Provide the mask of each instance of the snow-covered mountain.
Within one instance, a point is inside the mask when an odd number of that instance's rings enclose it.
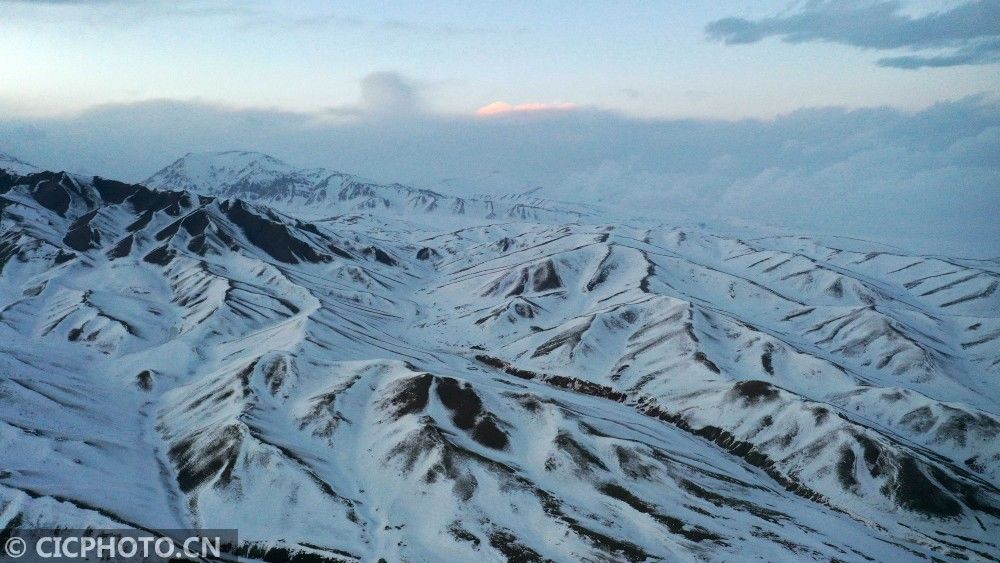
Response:
[[[380,184],[352,175],[320,168],[297,169],[267,154],[244,151],[189,153],[147,179],[143,184],[156,189],[188,190],[208,195],[239,198],[267,205],[303,218],[317,219],[352,212],[389,214],[417,219],[447,216],[454,220],[469,218],[473,220],[527,220],[554,223],[570,222],[595,214],[595,210],[583,205],[551,201],[528,193],[503,197],[483,196],[464,198],[399,184]]]
[[[470,201],[434,194],[439,207],[414,206],[409,188],[365,184],[373,195],[354,197],[357,178],[289,169],[265,157],[229,154],[185,158],[153,177],[174,191],[52,172],[0,172],[0,501],[0,527],[239,528],[239,553],[273,561],[298,556],[330,561],[548,561],[821,560],[825,561],[990,560],[1000,559],[1000,263],[912,255],[861,241],[825,238],[725,236],[704,228],[609,225],[586,213],[555,223],[563,208],[547,208],[544,217],[469,217]],[[438,225],[419,225],[401,216],[419,209],[438,217]],[[466,217],[451,224],[439,210],[464,200]],[[322,214],[291,215],[322,204]]]
[[[18,159],[12,156],[0,152],[0,170],[4,170],[12,173],[25,174],[35,173],[40,171],[36,166]]]

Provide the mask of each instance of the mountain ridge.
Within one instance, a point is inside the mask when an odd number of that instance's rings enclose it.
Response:
[[[8,504],[3,521],[70,527],[237,527],[248,554],[310,554],[329,560],[472,558],[524,560],[801,558],[854,560],[998,558],[1000,434],[995,376],[1000,367],[1000,274],[968,263],[857,246],[838,249],[811,238],[741,239],[701,229],[519,220],[449,228],[405,222],[392,212],[347,212],[311,222],[254,202],[53,172],[0,174],[0,389],[9,403],[0,409],[1,495]],[[104,492],[82,486],[101,475],[134,484]],[[260,510],[281,498],[283,536]]]
[[[241,197],[311,218],[354,212],[381,212],[411,216],[468,216],[476,220],[504,219],[558,222],[572,221],[596,213],[586,206],[548,200],[528,193],[501,197],[491,196],[459,197],[397,183],[380,184],[358,176],[321,168],[301,169],[293,167],[267,154],[250,151],[225,151],[210,153],[189,153],[154,174],[143,183],[155,188],[170,189],[186,189],[206,194]]]

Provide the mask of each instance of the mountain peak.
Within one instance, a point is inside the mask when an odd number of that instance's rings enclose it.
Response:
[[[294,168],[276,157],[261,152],[232,150],[230,151],[189,152],[152,176],[151,179],[156,177],[164,171],[182,169],[189,174],[196,174],[209,170],[215,170],[217,175],[222,172],[231,173],[242,171],[248,167],[254,167],[285,172]]]
[[[286,163],[270,155],[251,151],[221,151],[219,152],[190,152],[159,171],[145,181],[147,185],[156,188],[191,190],[212,195],[240,195],[244,192],[260,195],[268,193],[287,183],[287,177],[296,175],[296,170]]]

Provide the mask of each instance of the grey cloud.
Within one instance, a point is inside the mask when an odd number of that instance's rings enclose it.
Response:
[[[418,112],[421,104],[414,84],[399,74],[391,72],[378,72],[367,75],[361,82],[362,99],[365,107],[369,112],[379,115],[412,115]]]
[[[1000,53],[1000,0],[974,0],[960,4],[949,10],[913,17],[902,13],[902,3],[893,0],[849,1],[810,0],[799,10],[792,13],[756,20],[740,18],[726,18],[712,22],[705,27],[710,38],[732,45],[754,43],[773,36],[790,43],[824,41],[877,50],[899,49],[916,50],[947,48],[954,52],[944,55],[895,57],[882,59],[879,65],[910,69],[928,66],[951,66],[969,64],[986,64],[996,62]]]
[[[990,64],[1000,62],[1000,39],[983,42],[960,49],[949,55],[935,56],[905,56],[884,58],[877,61],[880,66],[892,67],[906,69],[915,69],[925,67],[946,67],[953,66]]]
[[[404,120],[387,114],[380,119],[258,110],[236,110],[208,104],[165,100],[99,107],[70,118],[0,119],[0,150],[41,166],[99,174],[138,181],[188,151],[247,149],[265,151],[299,166],[326,166],[388,182],[397,181],[468,194],[492,190],[518,190],[541,185],[550,196],[589,200],[667,219],[734,218],[790,227],[795,229],[876,238],[917,249],[981,256],[1000,256],[1000,161],[995,147],[1000,139],[1000,103],[985,97],[939,104],[914,114],[883,108],[850,110],[831,108],[802,110],[771,120],[740,121],[637,119],[610,112],[584,109],[558,114],[512,115],[488,119],[417,113]],[[369,78],[363,108],[412,109],[414,90],[398,75],[380,74]]]
[[[340,119],[355,119],[369,121],[379,121],[389,119],[400,121],[409,120],[421,117],[426,110],[420,86],[415,82],[398,73],[383,71],[368,74],[360,82],[361,97],[357,103],[328,107],[321,114],[325,116]]]
[[[383,18],[371,18],[345,15],[338,10],[322,9],[297,10],[290,6],[269,4],[258,0],[237,3],[223,0],[0,0],[0,5],[7,4],[27,6],[36,6],[40,9],[53,6],[92,7],[99,10],[128,8],[128,15],[136,20],[169,17],[194,18],[215,17],[227,19],[230,26],[236,30],[277,29],[285,31],[332,28],[369,32],[374,31],[396,35],[401,33],[419,35],[433,38],[469,35],[478,36],[492,34],[521,34],[528,30],[523,27],[495,27],[469,26],[446,22],[422,22],[407,20]]]

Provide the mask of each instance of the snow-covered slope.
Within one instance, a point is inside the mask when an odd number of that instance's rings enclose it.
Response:
[[[473,220],[524,220],[546,222],[570,222],[596,213],[587,206],[556,202],[528,194],[502,197],[486,196],[462,198],[400,184],[378,184],[353,175],[324,169],[297,169],[269,155],[244,151],[189,153],[147,179],[143,184],[158,189],[188,190],[213,196],[236,197],[267,205],[303,218],[321,218],[355,212],[402,216],[415,220],[427,217],[436,222],[441,215],[455,220],[469,218]]]
[[[249,203],[233,196],[268,188],[233,187],[213,157],[208,168],[185,172],[176,192],[58,173],[0,173],[0,499],[0,527],[238,527],[241,553],[272,561],[307,555],[330,561],[487,561],[804,560],[828,561],[993,560],[1000,558],[1000,416],[1000,299],[1000,264],[915,256],[860,242],[781,237],[733,238],[702,229],[607,226],[577,215],[574,223],[482,218],[476,226],[419,227],[392,211],[405,197],[368,214],[345,198],[312,222],[260,204],[284,201],[264,195]],[[303,172],[286,171],[272,177],[295,183]],[[300,184],[312,195],[322,173]]]
[[[36,166],[18,159],[12,156],[0,152],[0,170],[18,174],[26,174],[35,173],[40,171]]]

